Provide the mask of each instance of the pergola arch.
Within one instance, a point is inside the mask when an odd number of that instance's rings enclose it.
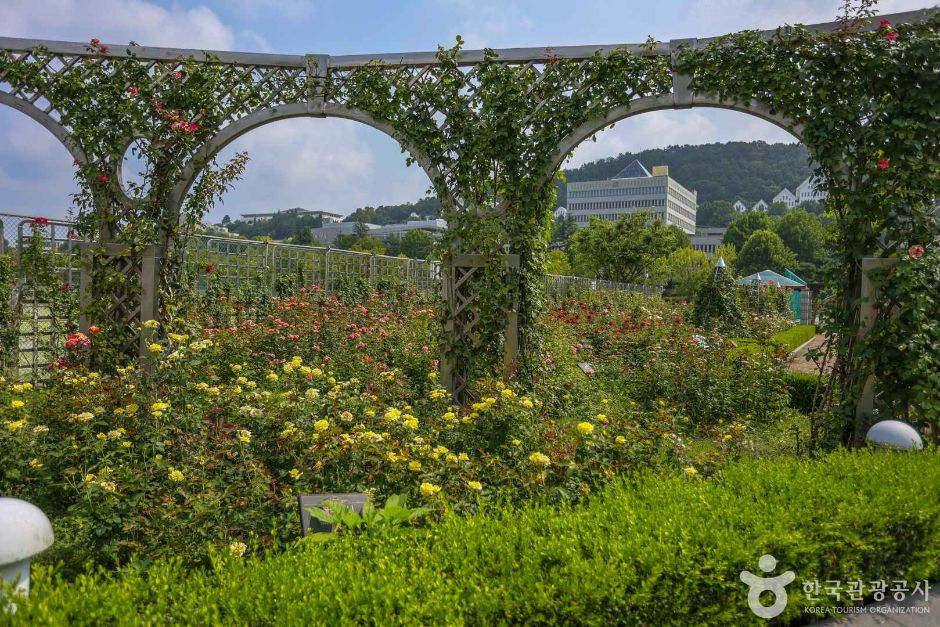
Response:
[[[6,92],[0,90],[0,103],[25,114],[45,128],[59,141],[77,162],[84,163],[87,159],[85,153],[74,140],[70,132],[46,112],[30,102]]]
[[[173,192],[171,202],[176,209],[180,209],[189,191],[199,176],[203,165],[214,157],[231,143],[250,132],[268,124],[283,120],[306,117],[317,118],[333,117],[362,123],[383,133],[391,138],[420,165],[433,185],[440,173],[421,149],[401,136],[392,126],[375,118],[367,112],[335,103],[325,103],[321,109],[312,113],[306,103],[291,103],[257,110],[242,117],[223,128],[210,139],[190,160]]]
[[[709,96],[693,95],[690,103],[678,103],[674,93],[638,98],[628,104],[610,109],[603,117],[590,119],[571,131],[559,144],[551,160],[546,177],[550,178],[560,169],[566,159],[579,144],[620,121],[648,112],[697,108],[716,108],[734,111],[762,119],[786,131],[802,142],[803,128],[799,123],[771,110],[767,105],[757,102],[747,104],[741,103],[722,101]]]

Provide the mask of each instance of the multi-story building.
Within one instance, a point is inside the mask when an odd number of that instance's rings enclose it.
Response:
[[[617,220],[620,216],[644,211],[665,222],[677,226],[690,235],[695,233],[697,206],[697,192],[688,190],[670,177],[667,166],[654,166],[651,174],[638,160],[634,161],[608,180],[577,182],[567,184],[567,209],[577,226],[583,227],[588,225],[592,217],[613,221]]]
[[[362,227],[356,222],[341,222],[329,224],[319,228],[310,229],[314,240],[324,244],[331,244],[341,235],[350,235],[357,232],[357,229],[361,228],[365,230],[369,236],[381,238],[391,235],[400,237],[412,230],[422,230],[437,237],[446,230],[448,224],[445,220],[438,218],[427,220],[410,220],[404,223],[380,225],[369,223],[362,223]]]
[[[694,250],[706,253],[710,256],[714,254],[723,241],[727,228],[721,227],[705,227],[700,229],[695,235],[691,236],[691,245]]]

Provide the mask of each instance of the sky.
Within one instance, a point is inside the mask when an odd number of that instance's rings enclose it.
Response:
[[[661,41],[686,37],[706,37],[749,28],[772,28],[785,23],[814,23],[834,20],[842,0],[659,0],[654,3],[635,0],[581,0],[577,2],[511,0],[93,0],[0,0],[0,36],[83,41],[96,37],[107,43],[137,42],[141,45],[301,54],[344,54],[435,50],[462,35],[466,48],[611,44],[643,41],[650,35]],[[244,177],[209,218],[301,206],[346,214],[361,206],[399,203],[423,198],[431,183],[419,166],[408,167],[397,143],[379,131],[352,121],[310,118],[280,121],[250,132],[231,144],[219,158],[247,150],[251,159]],[[65,217],[75,190],[71,157],[52,135],[28,117],[7,107],[0,107],[0,212]],[[793,136],[768,123],[742,113],[705,109],[646,113],[623,121],[576,148],[568,166],[622,153],[671,145],[731,141],[794,142]],[[933,6],[933,0],[881,0],[878,12],[889,13]]]

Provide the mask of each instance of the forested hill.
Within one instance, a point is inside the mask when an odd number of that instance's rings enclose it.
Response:
[[[412,213],[418,215],[421,219],[434,217],[438,216],[441,205],[439,200],[435,197],[427,197],[418,201],[396,205],[387,205],[376,207],[367,207],[359,208],[344,218],[346,222],[362,221],[380,225],[406,222]]]
[[[608,179],[637,158],[650,171],[654,165],[668,165],[671,177],[688,189],[698,191],[698,203],[716,200],[734,201],[739,198],[750,204],[762,199],[769,203],[783,186],[792,190],[811,173],[806,148],[800,144],[768,144],[762,141],[675,146],[632,153],[623,153],[617,156],[591,162],[565,172],[568,182]],[[562,183],[559,187],[558,205],[567,206],[565,187]]]

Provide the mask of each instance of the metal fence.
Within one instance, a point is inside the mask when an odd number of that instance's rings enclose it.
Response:
[[[3,348],[3,368],[34,376],[59,357],[68,321],[75,325],[78,320],[63,320],[49,304],[50,285],[77,298],[80,280],[80,253],[82,242],[75,237],[74,224],[63,220],[44,220],[12,213],[0,213],[0,258],[13,265],[10,294],[5,323],[7,343]],[[441,263],[338,249],[209,236],[198,236],[189,239],[186,251],[186,262],[198,291],[203,294],[211,278],[234,286],[261,285],[273,293],[282,279],[293,285],[319,285],[327,291],[334,291],[346,280],[363,280],[374,286],[406,285],[428,292],[438,292],[441,287]],[[578,277],[549,275],[545,288],[549,296],[558,299],[577,296],[590,291],[638,292],[647,295],[658,293],[660,288]],[[27,275],[30,270],[24,262],[30,249],[45,252],[45,291],[28,287],[40,283]]]

